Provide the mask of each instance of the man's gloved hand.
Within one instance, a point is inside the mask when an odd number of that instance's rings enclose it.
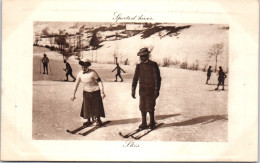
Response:
[[[159,94],[159,91],[155,91],[154,96],[156,97],[154,98],[158,98]]]
[[[134,99],[136,98],[135,95],[135,90],[136,89],[132,88],[132,94],[131,94]]]

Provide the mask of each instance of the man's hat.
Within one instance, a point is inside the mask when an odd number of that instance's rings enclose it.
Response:
[[[80,60],[79,63],[81,66],[87,67],[91,66],[91,62],[87,59],[82,59],[84,60]]]
[[[137,56],[142,56],[147,55],[151,52],[147,49],[149,48],[141,48],[137,54]]]

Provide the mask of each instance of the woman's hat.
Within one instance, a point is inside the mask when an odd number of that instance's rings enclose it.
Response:
[[[137,56],[142,56],[147,55],[151,52],[147,49],[149,48],[141,48],[137,54]]]
[[[91,66],[91,62],[89,60],[85,59],[81,60],[80,59],[79,64],[82,66],[87,67]]]

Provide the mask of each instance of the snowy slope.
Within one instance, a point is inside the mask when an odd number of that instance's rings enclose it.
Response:
[[[92,60],[92,53],[93,55],[94,61],[105,63],[113,62],[114,58],[112,57],[116,54],[120,62],[121,61],[125,61],[127,58],[131,64],[135,64],[140,60],[136,55],[139,49],[146,46],[154,48],[151,54],[152,59],[162,64],[164,58],[169,58],[173,61],[187,62],[189,65],[198,62],[201,68],[207,65],[209,56],[208,53],[210,48],[215,44],[219,43],[223,43],[224,45],[223,53],[219,56],[219,63],[225,70],[228,66],[228,30],[224,28],[227,25],[192,25],[190,28],[181,30],[177,36],[173,35],[168,35],[162,38],[158,35],[163,35],[167,32],[158,32],[154,34],[147,38],[143,39],[141,37],[142,34],[135,35],[135,36],[119,40],[111,41],[105,41],[101,43],[102,47],[96,51],[85,51],[81,53],[87,58]],[[209,65],[215,66],[215,58],[210,58]]]

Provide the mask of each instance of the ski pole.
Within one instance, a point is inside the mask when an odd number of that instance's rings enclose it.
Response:
[[[50,62],[49,65],[51,74],[52,76],[51,66]]]
[[[41,59],[40,62],[39,66],[40,64],[40,75],[41,73]]]

